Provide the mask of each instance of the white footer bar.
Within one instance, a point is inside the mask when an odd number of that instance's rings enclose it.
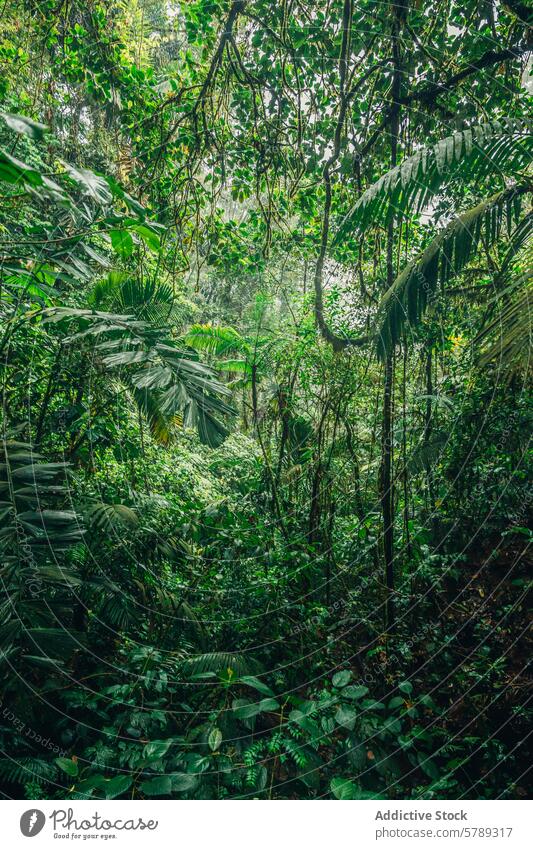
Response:
[[[2,824],[1,843],[6,849],[17,846],[50,847],[81,845],[151,848],[184,847],[188,849],[282,849],[324,849],[336,845],[346,849],[366,849],[370,846],[399,849],[421,847],[444,849],[448,847],[492,847],[510,849],[533,846],[532,803],[525,801],[445,801],[441,802],[323,801],[225,801],[35,801],[0,801],[0,812]]]

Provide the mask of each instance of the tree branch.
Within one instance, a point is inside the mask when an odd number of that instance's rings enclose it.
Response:
[[[523,46],[512,46],[514,47],[499,51],[489,50],[476,61],[458,71],[442,83],[436,83],[414,91],[400,99],[401,105],[408,105],[415,101],[427,103],[456,86],[465,79],[475,74],[476,72],[511,59],[516,59],[531,51],[531,47]]]

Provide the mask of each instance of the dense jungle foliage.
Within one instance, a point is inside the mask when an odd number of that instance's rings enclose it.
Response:
[[[530,479],[532,250],[531,9],[519,0],[404,0],[392,5],[371,0],[84,0],[4,0],[0,41],[0,373],[1,383],[0,534],[1,618],[0,789],[6,798],[363,799],[521,798],[528,794],[530,698],[527,613]]]

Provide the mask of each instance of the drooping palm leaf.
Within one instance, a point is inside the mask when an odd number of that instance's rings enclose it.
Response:
[[[533,270],[531,250],[528,257],[530,263],[524,272],[520,274],[492,299],[492,304],[496,310],[496,316],[478,333],[473,343],[477,356],[478,365],[483,368],[491,364],[495,365],[510,377],[519,369],[532,369],[531,355],[533,338]]]
[[[383,359],[399,340],[406,323],[417,324],[436,295],[438,286],[444,287],[451,277],[460,273],[476,252],[482,238],[487,249],[499,240],[505,224],[509,236],[520,217],[525,194],[531,190],[531,186],[527,184],[506,189],[483,201],[475,207],[459,215],[434,238],[424,252],[408,264],[382,299],[379,314],[380,319],[377,340],[378,356]],[[531,229],[531,218],[527,217],[529,225]]]
[[[65,478],[68,469],[64,463],[48,463],[27,443],[3,439],[0,448],[0,547],[9,561],[11,552],[21,545],[21,538],[34,557],[43,551],[45,558],[48,551],[63,551],[73,543],[80,540],[83,534],[76,513],[70,510],[49,509],[47,502],[51,498],[66,495]]]
[[[259,665],[254,659],[241,654],[228,652],[211,652],[189,657],[184,663],[184,671],[188,676],[201,675],[208,673],[221,674],[229,674],[228,669],[232,672],[235,677],[241,677],[245,675],[253,674],[259,671]]]
[[[425,208],[446,181],[461,174],[470,182],[474,179],[481,179],[492,173],[515,175],[530,165],[533,154],[533,135],[529,124],[519,119],[506,118],[499,121],[487,122],[455,133],[441,140],[431,147],[421,149],[384,175],[365,191],[343,221],[335,238],[337,244],[350,235],[354,228],[362,230],[373,222],[389,220],[390,216],[398,214],[416,214]]]
[[[99,530],[103,529],[107,531],[121,525],[126,526],[134,526],[138,524],[139,518],[136,511],[126,505],[118,503],[111,504],[99,501],[92,503],[86,508],[85,513],[87,524]]]
[[[132,395],[139,409],[144,416],[147,422],[153,437],[160,445],[167,446],[171,443],[174,423],[174,417],[166,413],[161,404],[160,400],[154,392],[146,388],[141,389],[136,386],[132,386]]]

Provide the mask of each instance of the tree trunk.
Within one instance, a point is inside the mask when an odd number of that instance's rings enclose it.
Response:
[[[395,611],[394,596],[395,592],[394,563],[393,495],[392,478],[393,449],[392,444],[393,422],[392,395],[394,375],[394,359],[393,350],[389,350],[385,361],[382,421],[382,449],[380,482],[381,486],[381,503],[383,523],[383,545],[385,568],[386,600],[385,615],[385,627],[388,633],[393,629],[395,622]],[[395,7],[392,31],[392,42],[394,65],[390,127],[391,169],[397,165],[398,141],[401,109],[400,105],[401,87],[400,28],[405,12],[404,7]],[[395,279],[394,260],[395,222],[391,215],[387,230],[387,290],[391,287]]]

